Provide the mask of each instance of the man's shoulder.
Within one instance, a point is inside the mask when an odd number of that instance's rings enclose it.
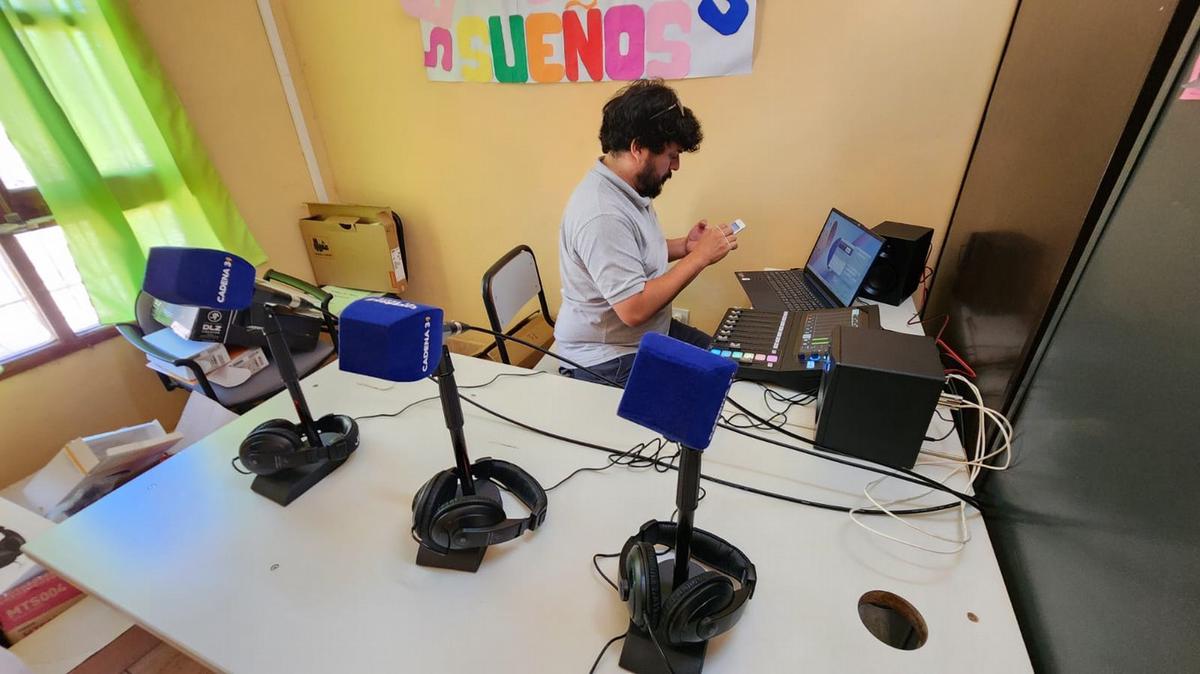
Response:
[[[563,225],[565,229],[575,230],[585,228],[599,221],[604,222],[622,223],[628,226],[636,226],[631,213],[621,207],[620,194],[606,181],[589,173],[577,186],[568,201],[563,215]]]

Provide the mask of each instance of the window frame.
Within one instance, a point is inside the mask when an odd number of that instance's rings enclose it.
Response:
[[[0,224],[5,224],[12,213],[18,220],[0,229],[0,253],[7,257],[16,273],[29,292],[31,300],[45,319],[55,339],[48,344],[11,356],[8,360],[0,359],[0,380],[21,373],[115,337],[118,333],[114,327],[102,325],[77,333],[72,330],[16,237],[17,234],[42,228],[58,226],[37,189],[32,187],[9,191],[0,180]]]

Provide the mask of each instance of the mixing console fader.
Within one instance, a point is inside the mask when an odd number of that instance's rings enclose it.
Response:
[[[814,389],[819,383],[828,355],[833,328],[838,325],[863,328],[879,328],[878,307],[868,306],[818,310],[804,312],[770,311],[741,308],[729,308],[712,338],[711,352],[738,362],[738,378],[764,381],[801,391]]]

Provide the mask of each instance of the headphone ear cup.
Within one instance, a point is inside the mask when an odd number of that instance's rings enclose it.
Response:
[[[20,554],[20,548],[25,542],[24,538],[17,532],[0,527],[0,569],[14,562]]]
[[[453,532],[460,529],[490,527],[504,521],[506,517],[502,506],[492,499],[480,496],[460,496],[449,501],[436,510],[429,528],[430,536],[435,543],[449,549],[465,549],[465,547],[452,539]]]
[[[626,559],[627,585],[629,589],[627,604],[631,618],[635,625],[648,629],[655,629],[658,623],[661,606],[661,586],[657,556],[653,545],[645,542],[638,542],[630,550]]]
[[[244,467],[258,475],[271,475],[279,471],[272,459],[277,455],[295,451],[303,445],[303,440],[297,432],[295,425],[285,420],[276,419],[265,422],[254,429],[241,443],[239,449],[239,458]]]
[[[706,641],[716,635],[715,631],[701,628],[700,624],[703,619],[720,611],[732,602],[734,594],[734,585],[725,575],[712,571],[707,571],[689,579],[672,591],[663,609],[663,618],[669,641],[675,644]]]
[[[413,527],[421,541],[430,541],[430,527],[434,513],[439,506],[453,497],[456,485],[455,477],[453,471],[444,470],[437,473],[420,488],[414,497],[412,508],[413,514]]]

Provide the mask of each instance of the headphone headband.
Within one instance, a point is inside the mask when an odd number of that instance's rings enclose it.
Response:
[[[528,530],[537,529],[545,520],[548,504],[548,497],[536,479],[515,464],[500,459],[482,458],[471,466],[476,478],[495,481],[508,490],[531,512],[526,518],[510,518],[488,527],[469,527],[453,532],[451,537],[464,547],[483,547],[513,540]]]
[[[329,460],[341,461],[347,459],[359,445],[359,433],[357,423],[354,419],[346,415],[336,414],[327,414],[314,422],[318,434],[333,434],[338,436],[336,440],[320,447],[314,447],[307,443],[302,447],[297,447],[285,452],[273,451],[269,452],[255,451],[255,441],[265,436],[252,433],[245,442],[253,456],[254,469],[261,474],[267,474]],[[288,422],[292,431],[303,438],[305,433],[299,425]]]

